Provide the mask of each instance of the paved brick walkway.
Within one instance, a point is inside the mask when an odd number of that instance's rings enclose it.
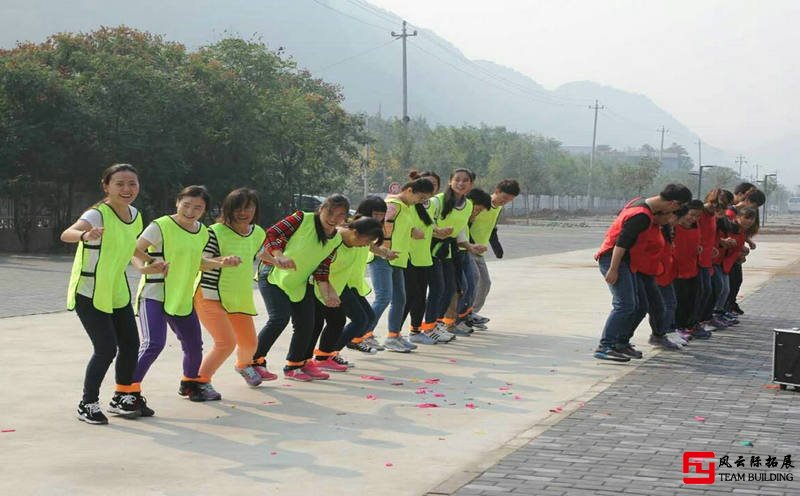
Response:
[[[800,469],[780,469],[786,455],[790,455],[794,466],[800,466],[800,392],[782,391],[765,387],[771,381],[772,329],[776,327],[797,327],[800,322],[800,273],[777,277],[742,303],[748,314],[735,329],[719,332],[710,341],[693,343],[681,353],[662,353],[646,362],[523,447],[509,455],[456,492],[460,496],[478,495],[527,494],[533,495],[708,494],[800,495],[800,480],[727,482],[719,480],[722,473],[755,474],[760,477],[778,474],[800,478]],[[682,454],[686,451],[713,451],[717,458],[728,455],[732,468],[718,467],[714,485],[683,485]],[[762,466],[768,456],[777,457],[777,468],[750,468],[750,456],[761,456]],[[745,468],[736,468],[735,461],[740,455],[746,458]],[[742,445],[743,440],[752,442],[752,447]]]

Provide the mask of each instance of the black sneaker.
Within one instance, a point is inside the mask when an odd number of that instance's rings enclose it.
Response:
[[[666,335],[660,336],[655,335],[651,334],[648,341],[651,345],[657,346],[663,349],[676,351],[681,349],[681,346],[675,343],[669,339]]]
[[[634,359],[642,359],[643,355],[640,351],[636,350],[632,344],[628,343],[628,344],[615,347],[615,350],[624,355]]]
[[[85,403],[81,401],[78,406],[77,413],[77,418],[82,421],[91,424],[99,425],[104,424],[108,424],[108,420],[101,409],[98,401],[91,403]]]
[[[131,416],[137,414],[139,410],[138,405],[138,398],[133,393],[124,393],[116,392],[113,397],[107,409],[109,413],[126,416]]]
[[[152,409],[147,406],[147,402],[145,397],[144,397],[139,393],[135,393],[137,396],[137,404],[140,417],[152,417],[156,413]]]
[[[377,349],[362,341],[358,343],[353,343],[351,342],[346,345],[347,348],[369,354],[375,354],[379,351]]]
[[[619,352],[608,346],[600,346],[594,353],[594,357],[598,359],[605,360],[620,362],[626,362],[630,361],[630,357],[623,354]]]
[[[731,310],[735,313],[739,315],[743,315],[745,313],[744,312],[737,303],[733,303]]]

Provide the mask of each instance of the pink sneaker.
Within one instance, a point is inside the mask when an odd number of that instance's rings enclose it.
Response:
[[[278,377],[277,375],[268,371],[265,364],[256,364],[252,366],[258,374],[259,374],[263,381],[272,381],[277,379]]]
[[[312,364],[319,369],[334,372],[344,372],[348,370],[348,366],[338,363],[331,357],[329,357],[325,360],[321,360],[315,359]]]
[[[302,366],[300,370],[311,378],[315,380],[324,380],[329,379],[330,375],[320,370],[315,364],[313,360],[308,360],[306,364]]]
[[[288,370],[284,369],[283,373],[284,373],[284,379],[306,382],[312,381],[314,379],[310,375],[305,373],[302,369],[294,369]]]

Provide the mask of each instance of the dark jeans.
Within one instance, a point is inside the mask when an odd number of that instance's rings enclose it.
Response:
[[[456,276],[459,281],[459,288],[461,292],[458,302],[457,310],[459,318],[465,317],[472,308],[475,298],[476,285],[478,280],[477,267],[469,252],[465,250],[459,250],[457,257],[458,257],[456,266],[458,270]]]
[[[683,279],[676,279],[673,283],[676,295],[677,302],[676,315],[676,326],[680,329],[689,329],[693,327],[697,324],[695,309],[697,305],[696,301],[700,298],[699,289],[699,275],[693,278]]]
[[[429,283],[429,291],[425,313],[425,323],[434,323],[439,319],[444,318],[446,312],[457,289],[456,282],[455,266],[452,259],[434,259],[433,269]]]
[[[254,356],[256,360],[264,358],[288,324],[291,318],[293,329],[293,333],[286,361],[296,364],[303,362],[306,358],[306,354],[314,328],[315,312],[314,304],[315,298],[313,288],[309,285],[306,290],[304,298],[298,302],[291,302],[288,295],[279,287],[270,283],[267,279],[270,269],[268,268],[259,272],[258,281],[259,289],[266,306],[269,317],[267,322],[258,335],[258,346]]]
[[[677,304],[675,291],[673,285],[670,284],[666,286],[657,286],[661,299],[661,312],[658,313],[657,302],[652,298],[648,298],[649,312],[649,321],[653,334],[661,336],[670,331],[675,329],[675,313]]]
[[[641,301],[638,276],[631,272],[628,261],[622,261],[618,270],[619,278],[614,284],[607,284],[612,295],[612,309],[608,316],[603,329],[600,342],[601,347],[609,347],[624,346],[629,340],[638,324],[643,318],[647,311],[647,300]],[[607,273],[611,262],[611,253],[599,257],[599,269],[604,278]]]
[[[698,322],[705,322],[712,319],[713,311],[713,289],[711,272],[713,268],[708,268],[700,267],[698,277],[698,297],[696,301],[694,318]]]
[[[725,309],[726,311],[730,311],[735,303],[743,281],[742,265],[738,263],[733,265],[729,274],[730,290],[727,303]]]
[[[310,343],[306,353],[306,358],[312,358],[315,350],[315,345],[319,338],[319,349],[323,352],[330,353],[339,351],[354,338],[362,336],[367,332],[374,315],[368,301],[359,295],[357,291],[347,287],[340,296],[341,306],[333,308],[326,306],[316,299],[315,308],[316,313],[314,329]],[[346,325],[344,324],[349,317],[350,323]]]
[[[409,264],[405,271],[406,299],[406,305],[403,320],[410,314],[410,324],[412,328],[419,329],[422,324],[425,315],[427,291],[433,268],[432,266],[424,267],[419,267]]]
[[[84,381],[83,398],[84,403],[92,403],[99,400],[99,390],[104,377],[113,360],[116,356],[115,372],[116,383],[120,385],[130,385],[136,365],[139,346],[139,335],[131,304],[119,309],[114,309],[112,314],[108,314],[95,309],[90,298],[77,294],[75,310],[93,345],[93,353],[87,365]]]

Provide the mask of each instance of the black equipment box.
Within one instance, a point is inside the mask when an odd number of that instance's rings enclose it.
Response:
[[[793,386],[800,389],[800,328],[793,328],[791,329],[774,329],[773,381],[780,385],[780,389],[786,389],[787,386]]]

